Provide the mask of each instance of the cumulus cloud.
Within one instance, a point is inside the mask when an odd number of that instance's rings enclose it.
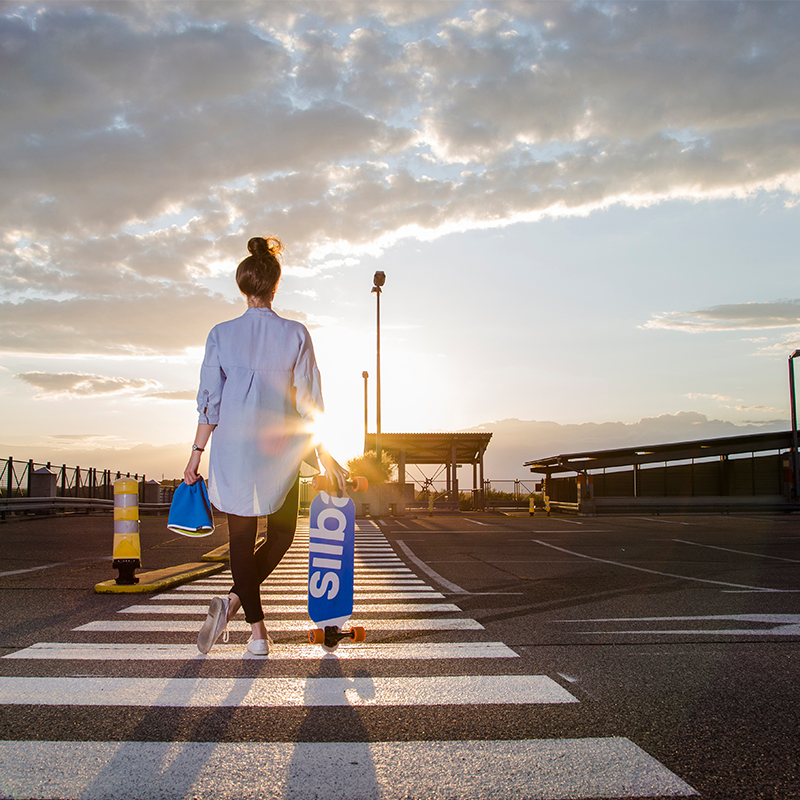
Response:
[[[69,372],[49,373],[37,371],[16,374],[14,377],[39,390],[37,397],[42,398],[66,395],[80,397],[86,397],[135,392],[158,388],[159,384],[155,381],[147,379],[131,379],[105,376],[88,373],[75,373]]]
[[[719,305],[710,308],[686,312],[673,311],[656,315],[641,327],[647,328],[679,330],[693,333],[713,331],[754,330],[800,326],[800,299],[789,299],[763,303],[748,303]]]
[[[197,394],[196,390],[179,390],[175,391],[171,391],[151,392],[143,396],[149,399],[158,399],[172,401],[195,401]]]
[[[5,3],[0,9],[0,243],[0,348],[47,353],[176,353],[201,343],[209,323],[226,317],[228,303],[201,288],[200,279],[242,256],[243,230],[279,230],[298,268],[378,250],[402,237],[431,238],[453,230],[497,226],[548,215],[580,214],[617,203],[648,205],[672,198],[742,197],[766,187],[800,196],[800,48],[800,3],[645,3],[641,4],[498,2],[155,2]],[[644,326],[696,331],[795,326],[797,300],[783,308],[721,307],[657,315]]]
[[[697,399],[712,400],[722,407],[740,412],[747,411],[755,411],[763,413],[776,413],[785,414],[790,413],[788,409],[762,405],[745,405],[741,399],[735,400],[730,396],[718,394],[700,393],[687,393],[683,396],[690,399]]]

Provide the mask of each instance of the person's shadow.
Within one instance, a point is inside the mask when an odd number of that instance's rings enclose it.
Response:
[[[234,683],[223,704],[212,706],[170,705],[175,701],[172,680],[184,679],[194,682],[182,690],[188,695],[202,692],[203,673],[208,669],[206,659],[198,657],[182,664],[168,680],[160,697],[140,712],[138,708],[131,708],[131,714],[140,713],[139,721],[122,742],[109,742],[109,757],[81,793],[88,797],[140,796],[135,792],[162,783],[160,796],[178,798],[189,797],[209,762],[218,757],[214,750],[237,728],[237,713],[257,677],[249,661],[243,660],[239,668],[239,681]],[[164,706],[158,703],[164,698]]]
[[[360,699],[369,700],[375,697],[374,682],[366,670],[357,670],[353,678],[345,677],[338,656],[329,653],[320,660],[318,672],[307,684],[304,699],[305,714],[296,734],[292,757],[287,767],[284,797],[288,800],[310,796],[380,798],[381,792],[370,748],[368,730],[361,719],[362,709],[356,705],[331,705],[331,695],[355,692]],[[315,679],[323,678],[337,682],[331,686],[316,683]]]

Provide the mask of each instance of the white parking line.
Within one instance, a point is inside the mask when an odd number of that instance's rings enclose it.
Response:
[[[450,593],[463,594],[469,594],[468,591],[453,583],[443,577],[415,555],[402,540],[397,540],[398,545],[412,562],[442,587]]]
[[[750,556],[756,558],[761,558],[788,562],[793,563],[800,563],[800,560],[781,557],[764,554],[745,551],[700,543],[678,539],[673,539],[673,541],[684,544],[738,554]]]
[[[699,578],[653,570],[611,560],[594,557],[572,551],[538,540],[532,540],[539,544],[577,557],[596,562],[609,564],[623,568],[671,578],[700,583],[768,593],[779,593],[790,590],[785,590],[762,587],[757,587]]]

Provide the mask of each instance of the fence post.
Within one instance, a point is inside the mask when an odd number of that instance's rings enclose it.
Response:
[[[13,485],[13,457],[9,457],[7,463],[7,497],[12,497]]]

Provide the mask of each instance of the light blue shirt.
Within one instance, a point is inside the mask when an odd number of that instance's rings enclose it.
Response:
[[[242,316],[215,326],[208,336],[198,392],[199,422],[217,425],[212,436],[209,463],[209,494],[212,504],[221,511],[241,516],[258,516],[273,513],[279,509],[297,478],[302,460],[315,464],[311,426],[314,415],[323,410],[320,377],[309,332],[301,323],[283,318],[267,308],[249,308]]]

